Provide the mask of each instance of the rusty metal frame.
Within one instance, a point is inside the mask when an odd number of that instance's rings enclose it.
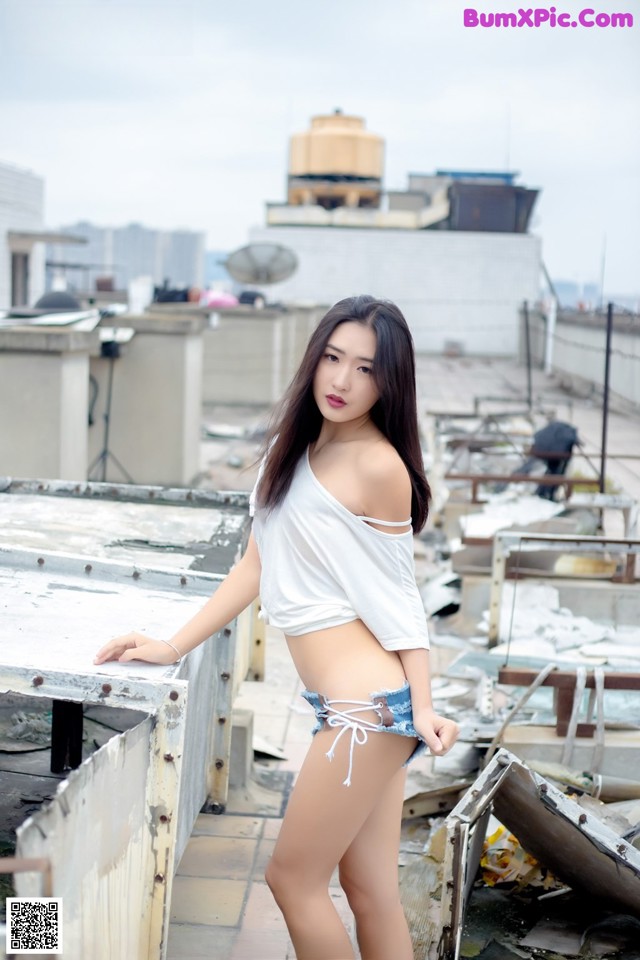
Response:
[[[480,860],[487,822],[492,810],[503,824],[516,835],[524,848],[567,884],[585,889],[594,897],[610,897],[618,906],[619,912],[637,912],[640,905],[640,854],[630,843],[543,778],[529,769],[524,762],[508,751],[501,748],[446,819],[447,838],[443,868],[443,884],[441,902],[441,922],[442,934],[438,949],[439,960],[459,960],[464,915]]]
[[[540,686],[551,687],[554,691],[554,697],[556,716],[556,734],[560,737],[567,736],[571,716],[573,711],[577,687],[577,675],[575,671],[557,669],[540,682]],[[520,687],[528,687],[535,681],[538,671],[527,668],[511,668],[504,666],[498,670],[498,683]],[[602,689],[627,690],[640,691],[640,673],[606,672],[602,679]],[[575,736],[593,738],[596,730],[596,724],[591,722],[577,723]],[[596,681],[594,671],[586,671],[584,686],[588,691],[596,688]]]
[[[479,473],[472,473],[446,473],[444,479],[450,481],[462,481],[471,483],[471,502],[475,504],[486,502],[478,497],[478,487],[487,483],[517,484],[524,483],[553,487],[565,487],[569,497],[575,486],[587,486],[599,489],[599,479],[580,478],[561,475],[546,475],[512,474],[508,475]]]
[[[621,580],[625,583],[635,583],[633,568],[634,557],[640,554],[640,540],[631,538],[622,539],[591,536],[557,535],[508,531],[497,531],[494,538],[489,610],[489,647],[496,646],[500,641],[499,633],[500,613],[506,571],[507,559],[515,553],[540,548],[561,552],[589,553],[618,553],[626,556],[626,568]]]

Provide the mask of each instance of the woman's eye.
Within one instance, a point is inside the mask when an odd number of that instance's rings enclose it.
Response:
[[[329,353],[327,353],[326,355],[325,353],[325,358],[333,361],[337,361],[337,356]]]
[[[371,374],[372,372],[372,368],[363,366],[364,367],[360,367],[360,369],[363,373],[367,374]]]

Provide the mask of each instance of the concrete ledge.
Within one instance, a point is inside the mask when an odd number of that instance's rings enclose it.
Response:
[[[0,329],[0,351],[28,353],[73,353],[77,352],[92,353],[100,351],[100,340],[98,331],[84,332],[55,327],[31,327],[26,326]]]
[[[208,326],[208,313],[198,309],[190,313],[176,312],[174,304],[170,304],[172,311],[165,313],[154,310],[144,314],[125,314],[109,318],[105,325],[115,327],[128,327],[141,334],[176,335],[199,334]]]

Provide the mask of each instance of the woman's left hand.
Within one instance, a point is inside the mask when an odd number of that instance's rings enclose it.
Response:
[[[426,744],[433,755],[441,756],[447,753],[457,740],[459,733],[458,724],[454,721],[436,714],[432,709],[422,709],[415,714],[413,720],[414,727]]]

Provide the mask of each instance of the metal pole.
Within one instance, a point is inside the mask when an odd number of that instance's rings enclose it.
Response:
[[[530,326],[530,319],[529,314],[528,301],[525,300],[523,304],[523,311],[525,330],[525,344],[526,356],[527,378],[527,401],[529,412],[532,408],[532,382],[531,359]]]
[[[605,493],[606,454],[607,446],[607,436],[609,405],[609,390],[610,368],[611,344],[613,320],[613,305],[610,301],[607,306],[607,317],[606,338],[603,401],[602,426],[600,479],[599,489],[601,493]]]
[[[107,461],[109,453],[109,440],[111,411],[113,388],[114,370],[116,353],[115,351],[109,354],[109,358],[107,396],[104,417],[105,426],[104,429],[104,443],[102,473],[102,481],[106,483]]]
[[[558,300],[552,295],[547,316],[545,354],[545,363],[544,367],[545,373],[549,375],[552,373],[553,363],[554,342],[557,316]]]

